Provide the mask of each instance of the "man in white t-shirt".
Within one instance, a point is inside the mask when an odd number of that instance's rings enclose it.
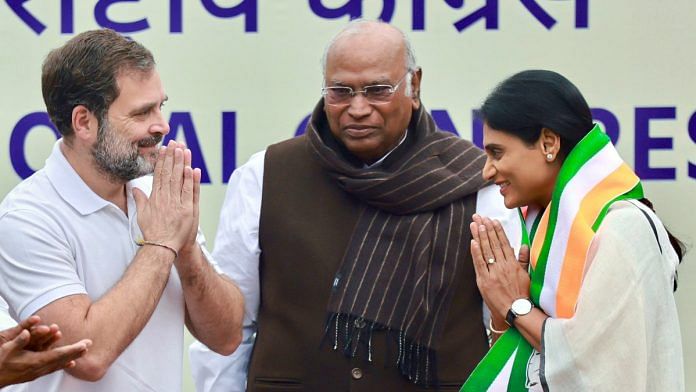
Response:
[[[200,169],[191,169],[191,151],[171,140],[167,147],[157,147],[169,128],[160,108],[167,99],[151,53],[143,45],[105,29],[81,33],[48,55],[42,68],[42,89],[48,112],[61,135],[44,167],[11,191],[0,205],[0,294],[8,302],[10,315],[17,320],[36,314],[45,322],[60,324],[63,336],[59,344],[69,344],[88,337],[94,343],[73,367],[12,388],[29,391],[181,391],[183,328],[184,322],[193,335],[214,351],[226,355],[234,351],[241,340],[243,297],[234,283],[219,273],[204,246],[204,239],[198,228],[198,203],[200,188]],[[142,177],[154,171],[154,177]]]

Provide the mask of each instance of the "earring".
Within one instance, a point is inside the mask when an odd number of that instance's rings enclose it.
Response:
[[[554,157],[553,154],[549,153],[546,156],[546,157],[548,161],[552,161]]]

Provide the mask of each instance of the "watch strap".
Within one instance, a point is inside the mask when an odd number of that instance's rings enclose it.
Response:
[[[514,313],[511,308],[507,312],[505,320],[508,325],[512,327],[517,316]]]

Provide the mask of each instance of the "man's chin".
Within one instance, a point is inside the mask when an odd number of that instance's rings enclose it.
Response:
[[[348,151],[366,164],[370,164],[380,159],[382,154],[380,154],[381,148],[374,140],[363,139],[357,140],[351,139],[349,140],[344,140],[344,145]]]
[[[149,155],[140,155],[138,158],[138,164],[139,170],[138,177],[148,175],[153,173],[157,158],[157,154],[153,155],[147,154]]]

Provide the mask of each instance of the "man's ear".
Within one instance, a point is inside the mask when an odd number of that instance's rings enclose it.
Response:
[[[561,139],[559,134],[548,128],[543,127],[541,131],[540,138],[539,136],[540,149],[545,158],[549,162],[555,161],[560,151],[561,143]]]
[[[71,123],[74,133],[76,139],[79,140],[89,141],[96,138],[97,131],[99,126],[97,117],[84,105],[78,105],[73,108],[72,113]]]
[[[420,100],[420,88],[422,77],[422,70],[423,69],[419,68],[411,73],[413,74],[411,81],[411,92],[412,106],[413,110],[419,109],[421,103]]]

